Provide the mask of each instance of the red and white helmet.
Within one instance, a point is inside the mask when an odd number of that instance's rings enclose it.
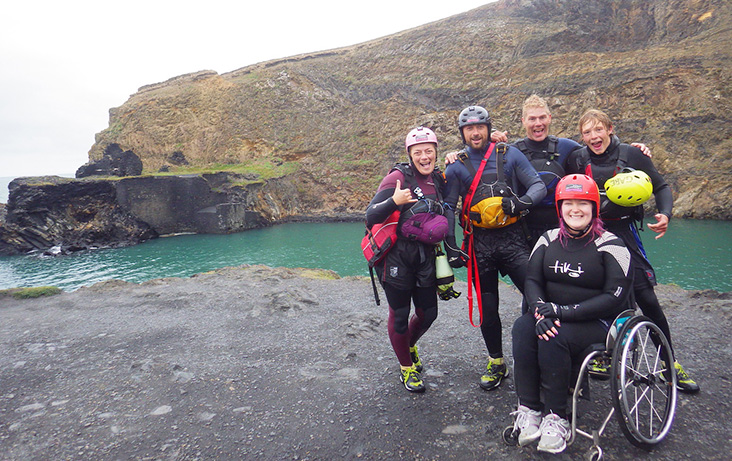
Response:
[[[410,131],[406,137],[405,143],[405,147],[408,154],[409,154],[409,148],[414,145],[422,143],[434,143],[436,149],[438,144],[437,138],[434,132],[428,128],[420,126]]]
[[[598,187],[594,179],[587,175],[581,174],[571,174],[563,177],[558,183],[555,190],[555,202],[558,215],[561,219],[561,201],[571,199],[592,201],[595,205],[594,210],[594,217],[597,219],[600,207],[600,196]]]

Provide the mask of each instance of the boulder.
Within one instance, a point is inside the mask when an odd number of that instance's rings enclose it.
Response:
[[[116,176],[120,177],[131,176],[137,176],[142,174],[143,165],[141,159],[131,150],[123,151],[119,144],[111,143],[105,149],[103,157],[97,161],[91,161],[77,169],[75,176],[81,178],[92,176]]]

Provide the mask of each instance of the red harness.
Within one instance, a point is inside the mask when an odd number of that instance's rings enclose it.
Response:
[[[481,179],[482,173],[489,158],[494,149],[495,143],[491,143],[487,150],[475,175],[472,183],[467,193],[464,198],[462,212],[462,220],[464,224],[463,237],[463,249],[468,255],[469,259],[467,267],[468,300],[469,308],[469,318],[470,322],[473,327],[479,327],[482,323],[483,318],[482,313],[482,300],[477,259],[475,255],[473,237],[473,227],[470,218],[470,209],[471,203]],[[473,321],[473,288],[475,288],[477,295],[477,302],[479,314],[479,322],[477,326]],[[467,241],[467,251],[465,251],[465,245]],[[473,279],[475,282],[475,287],[473,287]]]

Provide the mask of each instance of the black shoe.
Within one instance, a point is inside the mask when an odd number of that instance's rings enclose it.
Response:
[[[421,393],[425,391],[425,387],[420,374],[414,367],[409,367],[411,368],[401,370],[400,379],[403,384],[408,391],[416,393]]]
[[[505,363],[497,363],[497,359],[489,359],[487,367],[487,373],[481,376],[479,384],[481,388],[488,391],[498,388],[503,378],[507,377],[509,373]]]
[[[423,366],[418,353],[417,347],[416,345],[411,347],[410,348],[410,355],[414,366],[417,372],[421,373],[423,370]]]
[[[697,383],[691,379],[680,364],[679,362],[675,362],[674,365],[676,371],[677,377],[677,389],[682,392],[692,394],[696,393],[700,391],[700,389]]]
[[[589,374],[593,379],[600,380],[604,381],[610,379],[610,363],[606,360],[602,358],[597,358],[588,363],[587,370]]]

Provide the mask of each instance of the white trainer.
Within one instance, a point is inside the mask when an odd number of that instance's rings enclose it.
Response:
[[[540,438],[542,434],[540,427],[542,421],[541,412],[531,409],[523,405],[519,405],[518,409],[510,414],[515,416],[514,431],[519,431],[518,442],[522,447],[532,443]]]
[[[566,448],[570,435],[570,426],[568,421],[555,414],[551,413],[543,417],[543,419],[540,427],[541,431],[541,437],[537,449],[540,451],[556,454],[561,452]]]

